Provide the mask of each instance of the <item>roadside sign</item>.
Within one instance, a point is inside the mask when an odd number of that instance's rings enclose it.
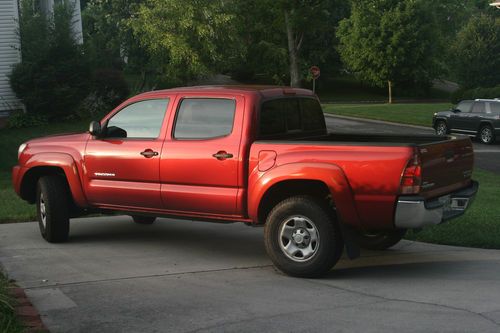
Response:
[[[311,67],[310,68],[310,72],[313,78],[313,93],[315,93],[315,83],[316,79],[320,77],[320,68],[317,66],[313,66]]]
[[[312,66],[310,69],[310,73],[312,74],[314,80],[315,79],[316,79],[320,77],[320,68],[317,66]]]

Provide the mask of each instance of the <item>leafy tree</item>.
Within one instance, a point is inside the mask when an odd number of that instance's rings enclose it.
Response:
[[[69,115],[86,95],[88,87],[89,70],[81,49],[76,42],[72,29],[74,8],[64,2],[54,6],[54,13],[48,17],[34,10],[33,0],[22,0],[20,10],[18,36],[22,42],[21,46],[22,62],[16,65],[9,77],[11,86],[16,95],[23,101],[29,113],[38,114],[55,117]]]
[[[223,0],[148,0],[140,5],[136,16],[132,17],[128,23],[137,38],[170,84],[184,83],[194,78],[206,75],[221,68],[228,58],[230,58],[237,43],[234,32],[235,16],[229,11],[231,4]]]
[[[484,14],[480,14],[471,18],[471,19],[458,34],[452,47],[453,61],[455,72],[458,80],[461,85],[466,88],[479,87],[491,87],[500,83],[500,17],[495,17]]]
[[[339,60],[335,46],[337,42],[335,35],[336,24],[345,14],[348,10],[348,2],[337,0],[300,0],[294,1],[278,0],[256,0],[250,2],[236,1],[236,11],[238,27],[238,31],[243,48],[242,58],[237,60],[244,65],[235,66],[236,71],[250,76],[254,73],[265,74],[277,83],[282,84],[289,78],[291,86],[299,86],[307,74],[307,70],[311,65],[338,64]]]
[[[430,83],[440,72],[442,68],[440,64],[441,36],[438,32],[435,13],[429,0],[400,1],[396,0],[354,0],[352,6],[350,17],[341,21],[337,34],[340,40],[339,50],[343,61],[359,78],[376,85],[381,86],[387,83],[389,90],[389,102],[392,103],[392,84],[429,87]]]
[[[82,14],[85,47],[87,56],[91,59],[92,64],[94,68],[120,68],[124,66],[124,59],[129,66],[133,66],[139,63],[144,66],[148,61],[144,55],[144,50],[141,50],[138,39],[136,39],[128,22],[137,11],[142,0],[90,0],[86,4]]]

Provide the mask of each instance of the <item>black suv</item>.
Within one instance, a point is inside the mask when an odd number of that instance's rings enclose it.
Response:
[[[482,143],[491,144],[495,142],[495,138],[500,135],[500,99],[478,99],[474,100],[466,100],[462,101],[455,107],[448,111],[435,113],[433,119],[433,127],[438,135],[444,135],[450,133],[456,133],[463,134],[478,138]]]

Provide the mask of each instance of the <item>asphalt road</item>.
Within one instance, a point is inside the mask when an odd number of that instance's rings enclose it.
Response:
[[[253,228],[240,224],[219,224],[162,219],[150,226],[134,224],[129,217],[100,217],[71,220],[71,241],[64,244],[48,244],[40,237],[37,223],[0,224],[0,261],[10,278],[17,280],[42,315],[43,320],[52,332],[500,332],[500,251],[471,249],[422,244],[405,241],[389,251],[363,253],[362,258],[352,261],[343,258],[329,276],[321,279],[300,279],[287,277],[274,270],[264,252],[262,228]]]
[[[365,133],[406,134],[410,135],[415,134],[433,134],[434,130],[430,128],[400,125],[396,125],[384,122],[376,122],[359,119],[336,117],[327,114],[326,118],[327,126],[330,131],[339,132],[360,133],[367,134]],[[485,145],[478,142],[474,141],[475,162],[475,167],[490,171],[500,175],[500,138],[495,145]]]

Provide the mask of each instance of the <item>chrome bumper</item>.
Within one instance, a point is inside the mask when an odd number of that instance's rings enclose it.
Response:
[[[436,225],[448,220],[462,215],[471,204],[478,190],[478,182],[472,181],[471,185],[468,187],[444,196],[430,200],[425,200],[424,198],[416,196],[400,197],[397,203],[395,218],[395,227],[406,229],[418,229],[430,225]]]

